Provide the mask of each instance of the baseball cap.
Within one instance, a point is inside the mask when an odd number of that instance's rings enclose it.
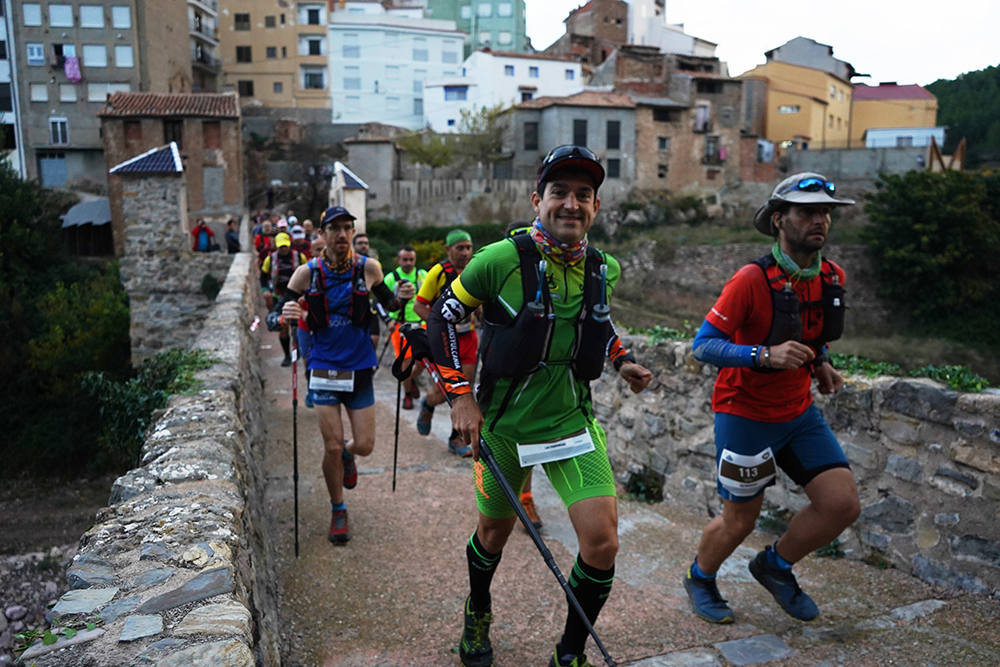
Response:
[[[836,196],[836,185],[822,174],[815,172],[801,172],[792,175],[779,182],[775,187],[768,201],[755,212],[753,223],[756,229],[762,233],[771,236],[775,235],[771,217],[780,203],[796,204],[828,204],[836,206],[855,205],[855,200]]]
[[[275,237],[275,243],[276,247],[291,246],[291,239],[287,233],[281,232],[283,233],[278,233]]]
[[[282,218],[278,220],[276,224],[277,228],[282,229],[286,229],[288,226],[288,222],[286,219]]]
[[[293,226],[298,223],[298,219],[296,215],[291,215],[287,217],[288,223]]]
[[[573,145],[561,145],[551,150],[543,160],[538,170],[536,188],[540,191],[544,183],[550,180],[554,172],[570,168],[587,172],[593,178],[595,191],[603,183],[605,176],[605,171],[596,155],[589,149],[583,146]]]
[[[300,225],[295,224],[290,229],[291,238],[296,240],[305,238],[305,233],[304,228]]]
[[[459,229],[454,229],[447,234],[445,244],[449,246],[462,241],[472,241],[471,236],[467,231]]]
[[[322,227],[333,220],[342,217],[347,217],[352,220],[356,220],[356,217],[351,214],[347,209],[341,206],[332,206],[325,210],[321,218],[320,226]]]

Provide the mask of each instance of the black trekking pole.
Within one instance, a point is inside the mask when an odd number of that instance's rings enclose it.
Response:
[[[579,617],[609,666],[615,667],[616,663],[607,651],[566,580],[540,535],[527,515],[517,496],[500,469],[491,450],[481,435],[479,439],[480,457],[497,482],[506,498],[532,539],[546,564],[553,573],[559,583],[571,605]],[[441,379],[436,370],[425,358],[420,358],[423,365],[444,395],[450,407],[452,402],[447,393]]]
[[[289,320],[289,328],[291,332],[292,368],[292,400],[293,422],[293,484],[294,506],[294,540],[295,558],[299,555],[298,506],[298,480],[297,441],[297,390],[298,386],[297,365],[298,354],[297,337],[297,320]],[[292,324],[295,323],[294,330]]]
[[[389,324],[390,323],[386,322],[387,330],[386,340],[383,346],[383,348],[378,358],[376,368],[381,367],[381,364],[388,347],[391,343],[391,338],[392,332],[390,329]]]
[[[396,409],[394,440],[393,463],[392,492],[394,492],[396,487],[397,464],[399,429],[401,395],[402,381],[398,379],[397,384]]]

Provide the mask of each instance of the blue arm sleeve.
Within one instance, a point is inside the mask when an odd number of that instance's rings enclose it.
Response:
[[[697,333],[693,342],[693,355],[699,361],[721,367],[753,367],[752,351],[754,346],[748,345],[738,345],[731,342],[726,334],[705,320]]]

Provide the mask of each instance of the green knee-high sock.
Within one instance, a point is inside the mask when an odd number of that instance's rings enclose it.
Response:
[[[490,585],[502,555],[502,551],[496,554],[492,554],[485,549],[479,540],[477,534],[474,532],[467,545],[467,554],[470,582],[470,603],[473,610],[480,612],[490,611],[491,606]]]
[[[614,577],[614,566],[607,570],[602,570],[586,564],[579,555],[569,577],[570,588],[580,604],[590,623],[594,624],[611,590]],[[568,612],[564,633],[558,647],[560,655],[582,655],[588,635],[586,627],[570,604]]]

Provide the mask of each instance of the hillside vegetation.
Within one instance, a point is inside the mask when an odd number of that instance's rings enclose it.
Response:
[[[967,155],[969,167],[986,164],[1000,165],[1000,66],[992,66],[985,69],[966,73],[953,80],[939,80],[925,87],[938,98],[938,125],[947,127],[944,153],[951,154],[961,139],[965,138],[968,143]]]

